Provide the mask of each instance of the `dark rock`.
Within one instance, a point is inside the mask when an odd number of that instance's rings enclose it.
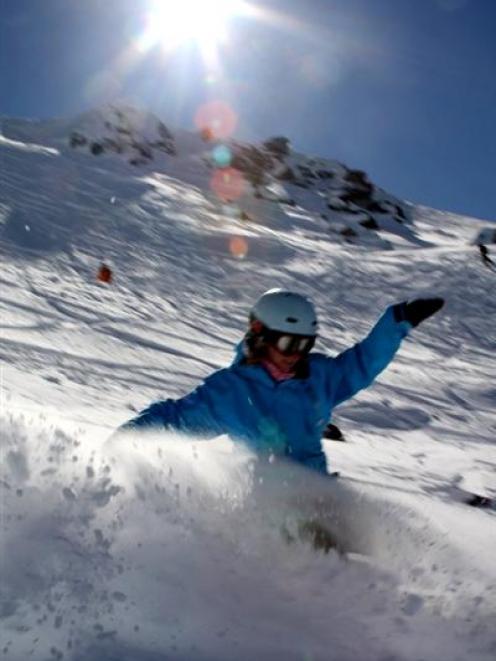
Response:
[[[348,170],[344,177],[345,182],[347,182],[346,189],[341,198],[346,202],[355,204],[360,207],[365,208],[372,203],[373,186],[368,180],[366,174],[360,170]]]
[[[156,142],[154,146],[159,149],[164,151],[170,155],[176,155],[176,150],[174,144],[174,139],[172,134],[167,128],[163,122],[159,122],[157,126],[157,130],[160,137],[160,140]]]
[[[344,177],[345,181],[363,186],[370,186],[370,183],[365,172],[360,170],[347,170]]]
[[[305,166],[297,166],[302,175],[307,178],[311,179],[315,179],[317,177],[316,176],[311,169]]]
[[[371,217],[368,217],[367,219],[360,221],[360,225],[367,229],[372,230],[378,230],[379,226],[375,219]]]
[[[121,143],[117,141],[110,138],[105,138],[103,141],[103,145],[104,151],[113,151],[120,154],[123,150],[123,147]]]
[[[269,154],[255,147],[247,146],[235,145],[231,166],[243,173],[245,177],[254,187],[265,184],[266,174],[273,169],[273,161]]]
[[[362,208],[367,208],[371,201],[370,194],[369,192],[365,192],[361,190],[355,189],[347,189],[340,196],[343,201],[348,204],[352,203]]]
[[[277,179],[281,181],[286,181],[291,183],[295,182],[296,178],[296,177],[293,170],[289,167],[287,167],[283,172],[277,175]]]
[[[349,205],[347,200],[344,200],[340,198],[338,199],[340,200],[328,202],[327,207],[332,210],[337,212],[355,215],[361,213],[360,209],[355,208]]]
[[[142,157],[136,157],[129,160],[129,163],[134,166],[138,166],[145,165],[149,162],[149,159],[146,159]]]
[[[162,141],[158,141],[154,143],[152,143],[152,146],[160,150],[165,152],[170,155],[175,156],[177,153],[175,147],[168,143]],[[208,165],[211,166],[210,162]]]
[[[172,141],[173,137],[172,133],[168,130],[164,123],[159,121],[157,126],[157,130],[161,138],[165,141]]]
[[[72,148],[76,148],[87,144],[87,138],[82,134],[77,132],[73,132],[70,137],[70,145]]]
[[[263,147],[276,157],[281,159],[290,154],[290,140],[283,136],[275,136],[263,142]]]
[[[339,212],[342,212],[346,210],[346,209],[345,205],[341,203],[341,200],[337,201],[331,201],[327,203],[327,207],[331,210]]]
[[[90,150],[92,154],[96,156],[101,154],[105,151],[103,145],[97,142],[93,142],[91,145]]]
[[[132,146],[140,155],[144,159],[153,160],[153,153],[151,147],[144,143],[140,143],[134,142]]]
[[[386,209],[379,203],[375,200],[371,199],[365,199],[362,205],[366,210],[371,212],[374,213],[387,213],[387,209]]]
[[[407,218],[401,206],[397,205],[396,206],[396,213],[395,220],[400,223],[401,223],[406,220],[407,220]]]

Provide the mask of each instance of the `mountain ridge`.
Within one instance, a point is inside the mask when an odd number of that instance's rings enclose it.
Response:
[[[111,172],[113,167],[132,165],[136,171],[134,178],[154,173],[171,176],[196,186],[230,215],[246,222],[258,223],[279,216],[278,226],[291,227],[286,218],[296,218],[298,208],[314,221],[313,226],[327,230],[329,240],[347,244],[363,245],[381,249],[393,247],[392,238],[413,246],[425,244],[416,234],[412,219],[413,205],[400,200],[372,183],[363,171],[350,168],[336,161],[300,154],[291,149],[289,139],[282,136],[269,138],[256,146],[234,140],[216,140],[211,126],[192,132],[181,130],[173,131],[152,113],[137,110],[129,105],[111,105],[67,119],[39,120],[2,119],[4,139],[22,143],[37,144],[56,150],[67,163],[69,170],[82,169],[88,174],[92,161],[79,158],[84,154],[93,156],[95,168]],[[4,140],[3,149],[9,147]]]

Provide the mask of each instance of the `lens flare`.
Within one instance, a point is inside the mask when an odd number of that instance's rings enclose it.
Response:
[[[212,159],[215,165],[220,168],[225,168],[231,165],[232,157],[232,152],[227,146],[223,145],[217,145],[212,151]]]
[[[231,238],[229,242],[229,250],[232,255],[233,256],[238,259],[244,259],[248,253],[248,243],[245,238],[237,236]]]
[[[245,181],[241,172],[234,168],[229,167],[216,170],[211,180],[211,188],[220,200],[224,202],[231,202],[241,197],[245,190]]]
[[[227,139],[235,130],[237,123],[237,116],[230,106],[221,101],[213,101],[202,105],[196,112],[194,120],[196,126],[202,134],[208,132],[212,137],[212,139],[221,140]]]
[[[218,80],[217,76],[213,73],[210,73],[206,75],[205,79],[205,83],[208,85],[214,85],[217,81]]]

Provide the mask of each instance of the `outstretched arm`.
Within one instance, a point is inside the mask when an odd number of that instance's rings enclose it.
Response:
[[[335,392],[334,403],[336,405],[350,398],[359,391],[371,384],[374,379],[384,370],[391,361],[399,348],[402,340],[411,329],[439,310],[444,303],[443,299],[434,298],[432,299],[419,299],[409,302],[405,302],[389,307],[382,316],[365,339],[339,355],[334,362],[336,370],[335,375],[338,381]]]
[[[210,439],[225,432],[221,417],[218,413],[218,401],[222,394],[218,384],[219,380],[209,377],[203,384],[184,397],[176,400],[170,399],[154,402],[135,417],[119,427],[118,432],[143,430],[150,431],[173,430]]]

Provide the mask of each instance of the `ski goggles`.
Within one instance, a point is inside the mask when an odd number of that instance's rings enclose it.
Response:
[[[310,336],[294,335],[266,329],[264,333],[264,341],[268,344],[274,347],[281,353],[285,355],[291,355],[297,353],[308,354],[315,344],[316,336]]]

